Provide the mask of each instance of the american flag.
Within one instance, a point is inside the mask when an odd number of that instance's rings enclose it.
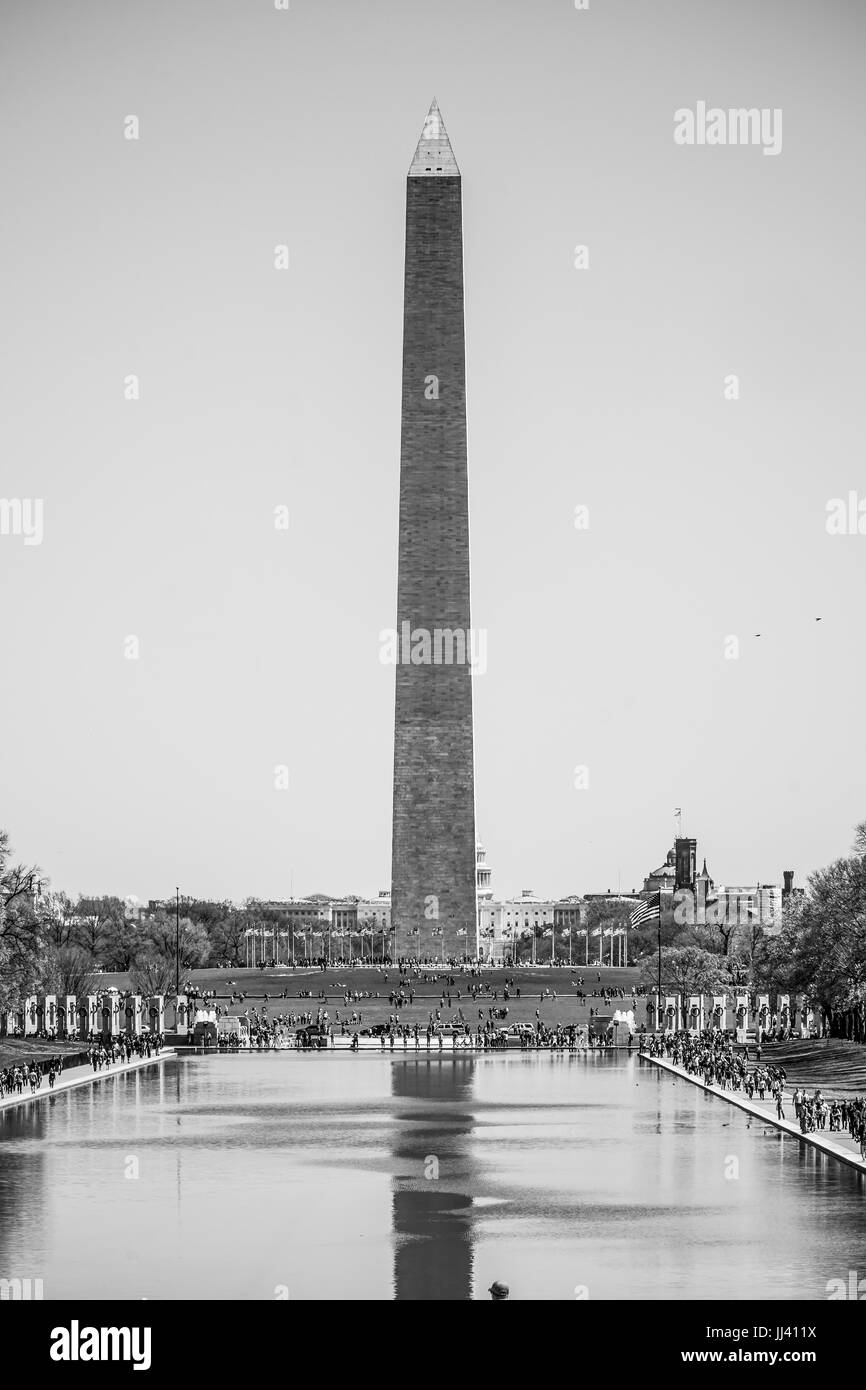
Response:
[[[629,924],[633,929],[647,922],[660,920],[660,893],[656,893],[654,901],[650,900],[641,904],[630,915]]]

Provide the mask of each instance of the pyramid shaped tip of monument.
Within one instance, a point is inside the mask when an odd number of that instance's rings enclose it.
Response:
[[[429,109],[409,172],[409,176],[434,175],[459,176],[459,171],[435,95]]]

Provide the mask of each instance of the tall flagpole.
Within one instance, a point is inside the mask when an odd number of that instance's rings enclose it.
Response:
[[[659,889],[658,900],[658,964],[657,1025],[658,1027],[658,1019],[661,1012],[661,989],[662,967],[662,948],[661,927],[660,904],[660,891]]]

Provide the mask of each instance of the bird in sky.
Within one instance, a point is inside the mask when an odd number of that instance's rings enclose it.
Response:
[[[823,620],[822,616],[816,616],[814,619],[815,622],[820,622]],[[756,632],[754,635],[755,638],[759,638],[763,634]]]

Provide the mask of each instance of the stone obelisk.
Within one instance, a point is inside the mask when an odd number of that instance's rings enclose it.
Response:
[[[396,678],[391,911],[396,950],[401,956],[443,958],[476,954],[475,839],[468,502],[461,176],[435,99],[431,106],[407,177],[397,631],[399,637]]]

